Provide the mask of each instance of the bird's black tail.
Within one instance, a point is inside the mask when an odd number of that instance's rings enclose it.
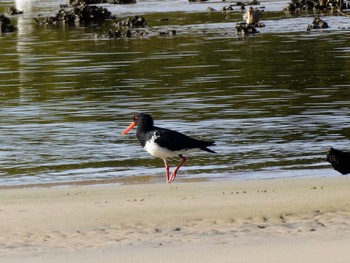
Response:
[[[216,152],[207,147],[211,146],[215,146],[215,142],[202,142],[206,144],[202,147],[199,149],[212,153],[216,153]]]

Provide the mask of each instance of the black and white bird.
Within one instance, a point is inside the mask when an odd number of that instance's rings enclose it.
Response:
[[[154,126],[154,122],[151,115],[144,113],[134,114],[133,122],[121,134],[124,135],[130,131],[133,127],[137,126],[136,136],[142,147],[153,156],[163,159],[166,171],[166,180],[168,184],[175,180],[177,173],[181,166],[185,163],[187,159],[184,155],[198,151],[206,151],[212,153],[216,153],[207,147],[213,146],[215,142],[198,140],[185,135],[176,131],[171,130]],[[169,168],[168,159],[179,156],[182,160],[170,175]]]
[[[327,154],[327,156],[326,160],[331,164],[334,169],[335,170],[344,175],[350,173],[350,152],[348,151],[339,150],[331,147]]]

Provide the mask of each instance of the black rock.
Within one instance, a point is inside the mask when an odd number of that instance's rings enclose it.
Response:
[[[6,11],[7,14],[10,15],[16,15],[23,14],[23,11],[18,10],[16,7],[9,7]]]
[[[236,29],[239,34],[253,34],[258,33],[260,32],[256,29],[255,25],[250,25],[244,22],[241,22],[236,24]]]
[[[80,24],[84,24],[92,22],[95,23],[102,22],[108,19],[113,17],[111,13],[105,8],[92,5],[82,4],[73,5],[73,8],[68,8],[62,7],[55,16],[45,17],[43,21],[38,18],[34,19],[40,24],[54,25],[61,24],[66,24],[73,25],[77,23]]]
[[[147,24],[145,19],[141,16],[133,16],[135,17],[130,17],[120,21],[116,23],[115,22],[115,26],[120,27],[137,27],[142,28],[146,26]]]
[[[135,4],[136,2],[136,0],[109,0],[108,2],[112,4]]]
[[[315,17],[312,24],[308,25],[307,30],[310,31],[312,29],[320,29],[329,28],[329,27],[328,23],[318,17]]]
[[[14,32],[16,29],[16,27],[11,24],[11,20],[6,16],[4,14],[0,14],[0,33],[7,33]]]
[[[346,8],[346,1],[332,0],[291,0],[291,2],[286,5],[283,10],[286,11],[294,13],[294,12],[305,11],[314,11],[341,10]]]

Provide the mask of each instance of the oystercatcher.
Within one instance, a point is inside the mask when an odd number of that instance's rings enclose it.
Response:
[[[350,173],[350,152],[348,151],[339,150],[331,147],[327,154],[327,158],[326,160],[331,164],[334,169],[344,175]]]
[[[216,152],[206,147],[214,145],[214,142],[204,141],[198,140],[187,136],[179,132],[154,126],[154,122],[150,114],[140,113],[134,115],[134,120],[121,134],[124,135],[130,131],[135,126],[137,126],[136,135],[142,147],[153,156],[163,159],[165,166],[167,183],[170,183],[174,181],[177,173],[181,166],[185,163],[187,159],[184,155],[185,154],[202,150],[213,153]],[[169,172],[169,168],[168,159],[177,156],[181,157],[181,161],[171,174]]]

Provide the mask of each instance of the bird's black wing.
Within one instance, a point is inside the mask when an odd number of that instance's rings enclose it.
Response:
[[[167,129],[157,128],[156,129],[156,134],[155,132],[156,137],[155,142],[157,143],[161,146],[173,151],[177,151],[187,149],[192,149],[197,148],[206,151],[216,153],[208,148],[207,147],[215,144],[214,143],[214,142],[203,141],[192,138],[179,132]]]

